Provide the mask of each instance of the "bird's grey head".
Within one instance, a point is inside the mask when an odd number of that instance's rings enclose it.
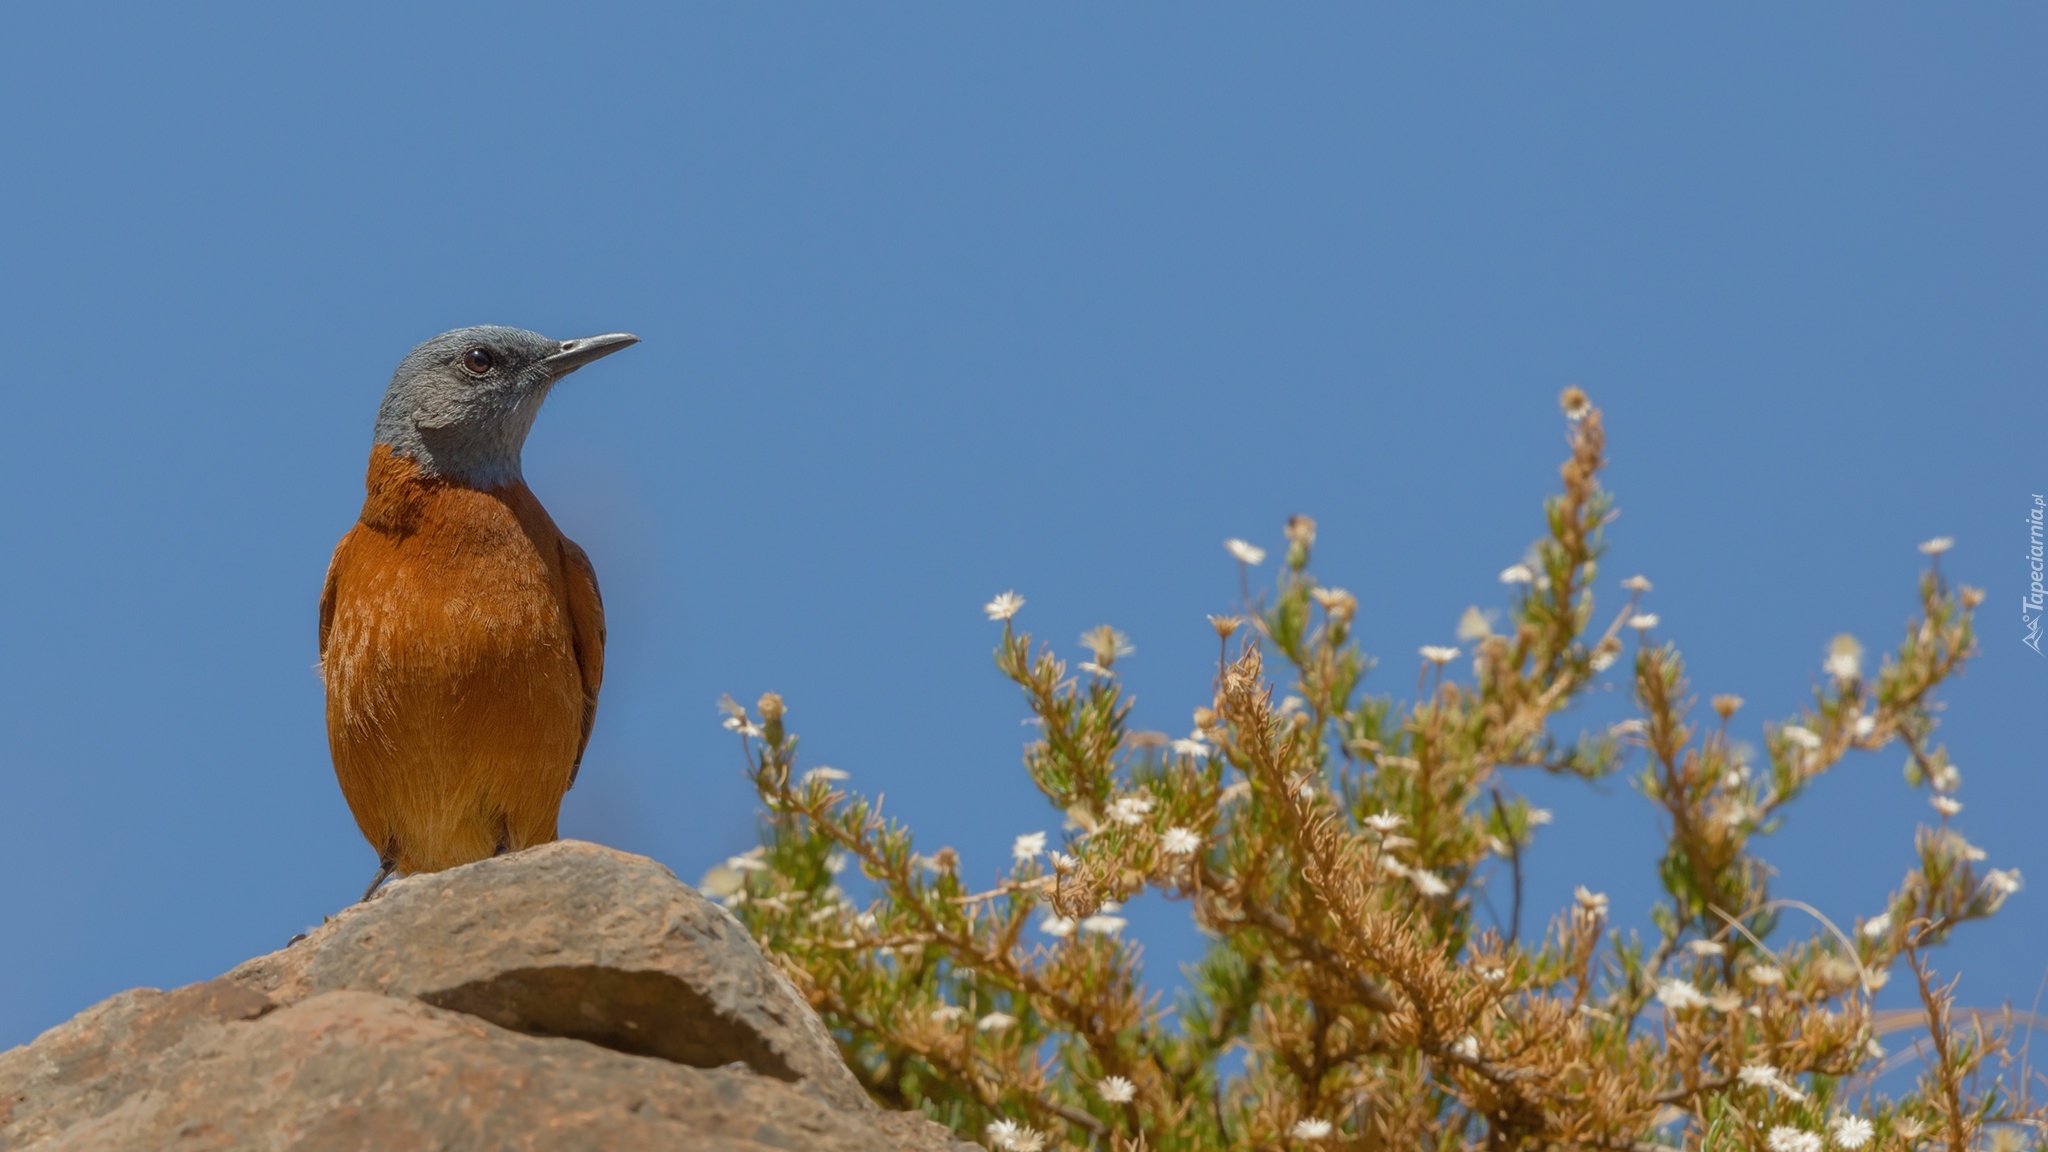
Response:
[[[413,349],[401,362],[385,394],[378,414],[374,442],[417,462],[423,472],[479,487],[494,487],[520,480],[522,445],[545,398],[556,381],[584,365],[639,341],[623,332],[560,342],[520,328],[480,326],[445,332]]]

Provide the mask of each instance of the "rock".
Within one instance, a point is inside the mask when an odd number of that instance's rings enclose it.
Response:
[[[882,1112],[866,1097],[815,1014],[730,915],[649,860],[578,842],[560,842],[498,859],[400,881],[285,950],[247,962],[219,979],[173,991],[135,990],[111,998],[0,1058],[0,1150],[192,1148],[411,1149],[970,1150],[918,1115]]]

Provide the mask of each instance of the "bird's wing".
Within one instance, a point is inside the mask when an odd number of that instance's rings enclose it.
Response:
[[[606,631],[602,601],[594,570],[585,552],[571,540],[561,536],[561,550],[572,636],[584,691],[581,738],[570,780],[572,788],[592,730],[602,678]]]
[[[338,546],[327,571],[319,604],[318,654],[323,661],[336,609],[337,577],[341,552],[348,540],[345,536],[342,545]]]

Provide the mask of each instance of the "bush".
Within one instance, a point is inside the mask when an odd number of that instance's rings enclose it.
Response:
[[[990,891],[971,890],[951,849],[918,855],[910,832],[838,786],[844,773],[800,770],[781,698],[766,695],[752,714],[726,701],[766,809],[763,846],[706,877],[818,1008],[873,1097],[887,1106],[917,1109],[994,1149],[1490,1148],[1955,1149],[2041,1140],[2043,1115],[2025,1097],[2027,1069],[2006,1067],[2012,1017],[1957,1013],[1924,956],[1964,922],[1993,914],[2020,885],[2017,872],[1979,869],[1983,855],[1951,826],[1958,775],[1934,737],[1937,688],[1970,658],[1977,590],[1949,586],[1932,540],[1916,618],[1873,675],[1854,639],[1837,639],[1812,703],[1768,732],[1760,761],[1727,730],[1742,701],[1720,695],[1697,717],[1675,645],[1656,642],[1641,577],[1622,582],[1630,598],[1596,634],[1592,588],[1613,506],[1597,481],[1605,447],[1601,413],[1569,388],[1570,455],[1530,559],[1501,574],[1516,600],[1504,632],[1472,612],[1459,630],[1471,653],[1428,647],[1413,703],[1360,693],[1369,662],[1350,636],[1357,600],[1311,574],[1314,522],[1296,516],[1276,586],[1237,616],[1211,617],[1221,648],[1214,692],[1185,740],[1132,730],[1114,664],[1128,646],[1107,626],[1083,637],[1094,657],[1073,670],[1014,626],[1021,599],[1006,593],[986,609],[1004,628],[995,663],[1022,691],[1040,731],[1024,767],[1068,823],[1061,845],[1020,837],[1011,873]],[[1916,832],[1918,863],[1880,913],[1842,929],[1799,902],[1775,897],[1751,842],[1847,751],[1905,746],[1910,784],[1928,789],[1941,820]],[[1582,889],[1536,940],[1519,938],[1521,861],[1548,815],[1506,790],[1515,770],[1602,780],[1638,760],[1637,788],[1661,810],[1667,840],[1651,941],[1609,930],[1606,897]],[[1208,947],[1172,1011],[1144,986],[1117,907],[1145,889],[1185,902]],[[1562,742],[1549,722],[1627,658],[1639,717]],[[1888,1065],[1880,1034],[1924,1027],[1925,1071],[1909,1093],[1887,1100],[1870,1087]],[[1516,908],[1505,934],[1474,923],[1475,882],[1490,868],[1512,881]],[[1897,971],[1916,981],[1922,1012],[1876,1012],[1872,995]],[[874,901],[858,906],[834,881],[848,860],[873,882]],[[1277,708],[1267,663],[1276,659],[1291,687]],[[1790,909],[1815,927],[1798,937],[1780,919]],[[1263,554],[1231,541],[1247,571]]]

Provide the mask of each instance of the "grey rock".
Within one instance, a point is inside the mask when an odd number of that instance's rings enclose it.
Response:
[[[922,1117],[879,1110],[859,1087],[816,1015],[731,916],[651,861],[584,843],[560,842],[502,858],[398,882],[285,950],[247,962],[220,979],[172,991],[134,990],[111,998],[0,1058],[0,1150],[284,1148],[297,1149],[678,1149],[969,1150]]]

